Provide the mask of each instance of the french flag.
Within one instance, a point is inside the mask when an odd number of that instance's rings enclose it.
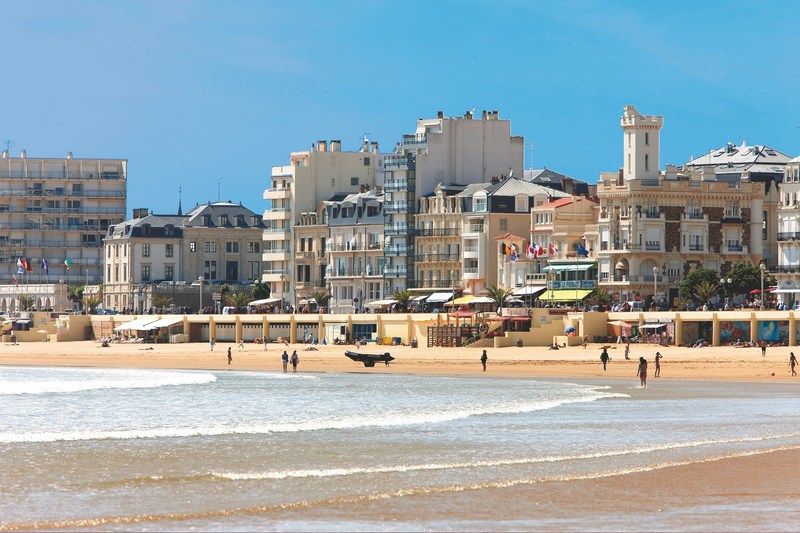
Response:
[[[548,249],[548,254],[552,256],[553,256],[557,254],[557,249],[552,245],[554,244],[550,243]]]

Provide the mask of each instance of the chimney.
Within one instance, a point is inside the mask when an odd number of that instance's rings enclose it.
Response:
[[[20,153],[20,158],[25,159],[26,159],[27,155],[26,151],[24,148]]]
[[[70,151],[68,151],[67,154],[67,160],[72,160],[73,158],[73,153]]]
[[[323,140],[318,140],[317,143],[317,151],[320,152],[326,152],[327,150],[327,141]]]
[[[330,143],[330,151],[333,152],[341,152],[341,140],[331,140]]]
[[[372,141],[374,142],[371,142],[371,152],[374,154],[378,154],[379,152],[379,144],[380,143]]]
[[[143,218],[149,215],[149,209],[147,208],[134,208],[133,211],[133,218],[137,219],[139,218]]]
[[[444,116],[443,111],[437,111],[437,118],[441,119],[445,117]]]
[[[473,117],[473,113],[470,109],[470,111],[465,112],[464,117],[466,119],[471,120]]]

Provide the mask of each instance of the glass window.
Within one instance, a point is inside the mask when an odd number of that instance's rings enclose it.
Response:
[[[196,252],[196,241],[191,241],[189,244],[190,253],[191,252]]]
[[[214,260],[206,261],[204,263],[204,278],[208,280],[209,279],[213,280],[217,278],[217,262]]]
[[[499,227],[500,231],[507,231],[508,223],[507,225],[508,220],[504,218],[501,218],[499,222]]]
[[[205,252],[208,253],[216,253],[217,249],[217,243],[213,241],[206,241],[204,247]]]
[[[351,186],[358,186],[359,184],[359,178],[357,177],[351,177]]]
[[[487,212],[487,201],[486,197],[474,197],[474,212]]]
[[[173,257],[174,253],[174,245],[172,244],[166,244],[165,247],[165,256],[168,257]]]
[[[141,270],[141,278],[143,282],[149,282],[150,280],[150,265],[142,265]]]
[[[174,279],[174,265],[165,265],[165,279],[168,281],[173,281]]]
[[[150,255],[150,244],[142,244],[142,256],[145,257],[149,257]]]
[[[226,243],[226,253],[238,253],[239,251],[239,243],[234,241],[229,241],[227,242]]]

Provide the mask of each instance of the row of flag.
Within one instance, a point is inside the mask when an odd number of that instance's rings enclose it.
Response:
[[[538,258],[545,254],[544,247],[534,242],[530,242],[525,248],[527,258],[532,259]],[[517,261],[520,257],[520,253],[515,244],[511,244],[501,243],[501,254],[509,257],[511,261]],[[582,243],[578,243],[577,250],[577,256],[588,257],[589,253]],[[547,254],[554,257],[558,251],[552,243],[548,243],[548,247]]]
[[[29,258],[23,257],[17,258],[17,265],[18,269],[16,274],[23,274],[27,272],[33,272],[34,266],[34,261]],[[47,274],[49,274],[49,264],[47,260],[41,257],[39,264],[41,269]],[[69,269],[72,265],[71,259],[67,258],[63,262],[65,269]],[[16,281],[16,277],[14,276],[13,280]]]

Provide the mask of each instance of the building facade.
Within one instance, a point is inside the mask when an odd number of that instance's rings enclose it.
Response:
[[[22,275],[26,283],[52,283],[60,281],[86,284],[100,282],[102,278],[102,240],[108,227],[125,219],[126,209],[127,160],[122,159],[104,159],[74,158],[71,152],[64,158],[30,158],[23,149],[19,157],[11,157],[6,149],[0,157],[0,283],[11,283],[18,269],[17,258],[30,259],[31,270]]]
[[[602,173],[598,185],[599,210],[596,228],[591,224],[586,238],[598,242],[599,284],[624,298],[623,293],[632,292],[641,296],[664,292],[670,299],[677,297],[679,281],[693,268],[706,267],[723,274],[736,262],[745,261],[760,262],[765,256],[765,242],[771,238],[764,223],[764,204],[778,202],[777,188],[751,179],[746,173],[727,180],[718,174],[694,165],[682,167],[667,165],[665,172],[659,170],[659,139],[663,117],[642,115],[632,106],[625,106],[621,122],[623,133],[623,166],[618,172]]]
[[[217,202],[199,205],[186,215],[159,215],[150,213],[145,209],[135,209],[133,218],[109,227],[104,242],[103,254],[105,261],[103,288],[104,306],[109,309],[145,309],[153,306],[152,296],[156,293],[146,287],[157,285],[167,287],[177,297],[183,292],[193,292],[188,287],[196,285],[195,293],[199,293],[201,285],[222,284],[238,285],[259,279],[261,275],[261,239],[264,227],[261,217],[242,205],[228,202]],[[146,295],[147,301],[139,297]]]
[[[299,309],[309,304],[314,292],[327,292],[327,263],[326,244],[330,234],[330,229],[327,225],[326,211],[322,208],[315,212],[302,213],[300,219],[294,226],[294,274],[291,298],[292,305]],[[275,241],[267,241],[271,243]]]
[[[397,290],[412,287],[419,284],[414,278],[415,242],[414,217],[418,199],[433,193],[437,185],[463,185],[487,182],[493,177],[522,175],[524,141],[522,137],[511,135],[511,125],[509,120],[500,119],[498,111],[483,111],[480,120],[474,119],[472,111],[465,113],[463,117],[445,117],[441,111],[432,119],[418,119],[415,132],[404,136],[395,148],[395,152],[384,159],[385,223],[385,293],[390,294]]]
[[[283,299],[288,303],[294,301],[292,292],[296,270],[293,244],[297,239],[293,230],[301,221],[302,214],[315,212],[319,202],[330,199],[337,194],[353,194],[383,184],[383,154],[379,153],[377,144],[365,140],[359,151],[342,152],[340,140],[325,141],[321,140],[312,146],[311,150],[291,153],[289,165],[272,168],[269,187],[262,194],[268,205],[263,216],[266,226],[263,237],[265,247],[262,280],[270,284],[272,294]]]
[[[783,181],[780,186],[780,207],[778,211],[778,229],[777,233],[778,255],[778,264],[775,271],[778,287],[776,291],[778,301],[792,308],[796,308],[800,299],[800,156],[791,160],[785,165]]]

